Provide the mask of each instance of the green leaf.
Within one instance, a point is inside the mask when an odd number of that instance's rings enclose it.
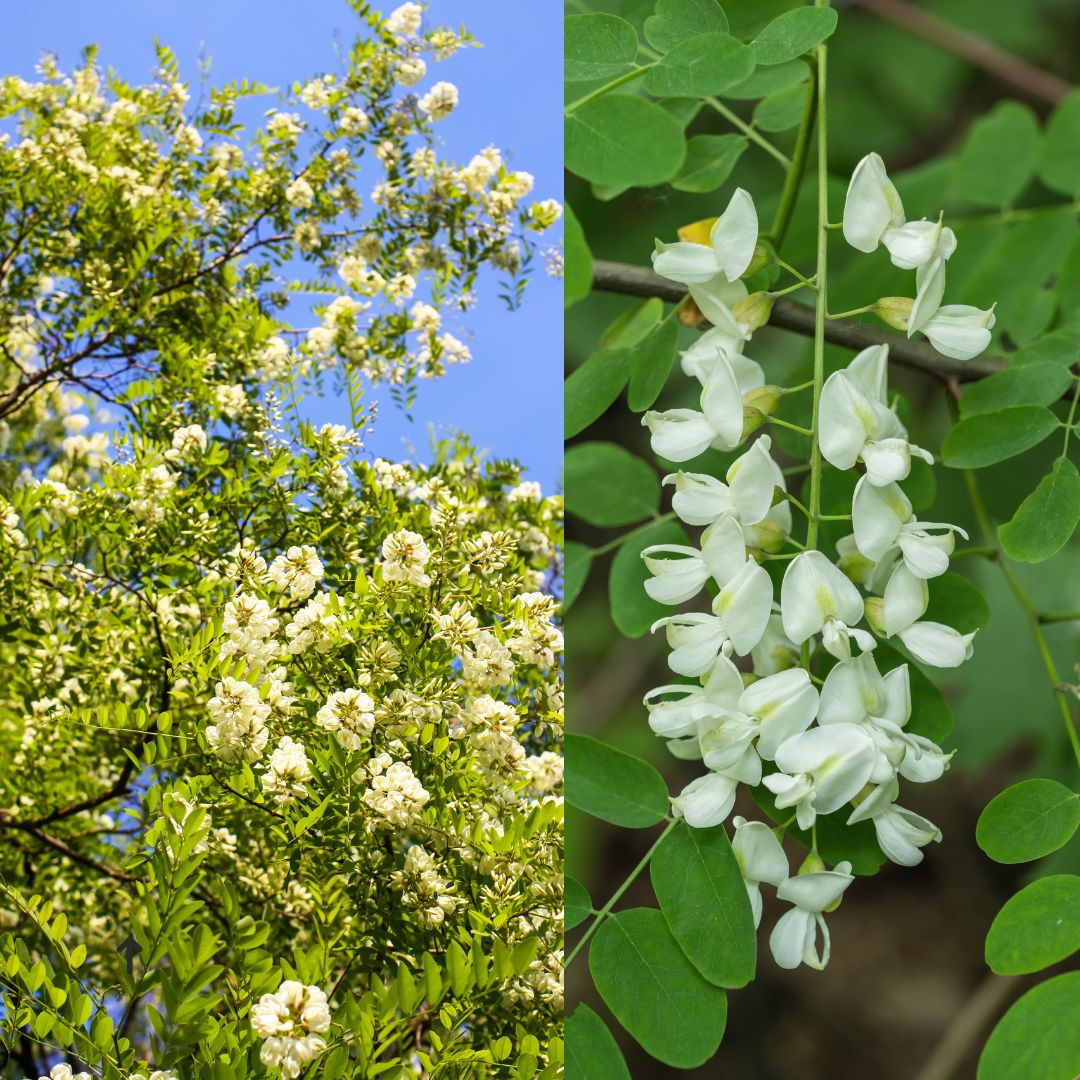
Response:
[[[1012,358],[1013,365],[1017,368],[1048,362],[1071,366],[1080,354],[1080,349],[1074,336],[1064,332],[1054,332],[1019,350]]]
[[[629,350],[603,350],[589,358],[566,379],[564,386],[564,437],[570,438],[578,434],[603,414],[618,397],[629,376],[631,359]]]
[[[979,846],[992,860],[1010,865],[1040,858],[1057,850],[1069,840],[1080,824],[1080,798],[1064,785],[1050,779],[1030,779],[1009,787],[994,798],[983,811],[977,824],[976,839]]]
[[[1080,193],[1080,90],[1074,90],[1055,109],[1045,126],[1042,153],[1038,171],[1039,177],[1050,189],[1071,197]]]
[[[640,556],[642,549],[653,544],[689,544],[689,539],[683,529],[675,522],[659,522],[637,532],[621,544],[612,563],[609,579],[609,595],[611,614],[616,627],[626,637],[640,637],[646,633],[656,620],[672,612],[670,608],[655,601],[645,593],[644,582],[650,576]]]
[[[972,124],[953,171],[952,180],[954,189],[965,199],[980,205],[1001,207],[1011,204],[1026,187],[1034,175],[1039,148],[1038,120],[1030,109],[1016,101],[1004,101]]]
[[[728,178],[747,146],[746,138],[735,134],[718,135],[694,135],[687,141],[686,156],[683,166],[678,175],[671,183],[678,190],[695,193],[708,193],[721,186]]]
[[[807,92],[804,86],[796,85],[772,93],[758,103],[753,114],[753,125],[760,130],[771,132],[782,132],[798,126],[805,112]]]
[[[750,48],[726,33],[714,32],[697,35],[677,45],[645,75],[644,86],[648,93],[658,96],[702,97],[718,94],[745,79],[753,71],[754,61]]]
[[[923,619],[939,622],[952,627],[965,634],[980,630],[986,626],[990,617],[990,610],[980,591],[969,580],[954,572],[950,571],[929,581],[929,604]]]
[[[664,819],[669,809],[668,790],[661,776],[649,763],[590,737],[567,733],[565,751],[568,766],[565,779],[565,797],[567,802],[593,816],[625,828],[642,828],[651,826]]]
[[[673,116],[681,125],[685,129],[699,113],[703,105],[702,99],[674,97],[661,100],[658,104]]]
[[[1017,405],[1051,405],[1061,397],[1072,383],[1073,376],[1066,365],[1053,362],[1033,362],[1009,369],[971,383],[963,391],[959,404],[962,418]]]
[[[599,929],[589,952],[589,968],[598,991],[617,1019],[653,1058],[677,1068],[693,1068],[711,1059],[720,1044],[726,1020],[726,996],[723,990],[706,982],[681,951],[659,910],[640,908],[623,911],[611,916]]]
[[[564,81],[571,82],[610,79],[623,74],[633,68],[638,46],[637,33],[631,24],[616,16],[602,13],[570,15],[564,19]]]
[[[564,462],[566,509],[580,519],[595,526],[608,527],[631,524],[656,515],[661,493],[659,479],[652,465],[616,444],[605,442],[587,442],[574,445],[566,451]]]
[[[1057,418],[1048,408],[1032,405],[1019,405],[968,417],[960,421],[947,436],[942,447],[944,464],[954,468],[979,468],[994,464],[1020,454],[1039,444],[1060,426]]]
[[[1009,1008],[990,1035],[978,1063],[977,1080],[1073,1080],[1080,1072],[1080,1024],[1076,1023],[1080,1010],[1080,972],[1069,972],[1046,981],[1030,990]]]
[[[602,185],[649,186],[665,182],[677,174],[686,155],[682,125],[664,109],[639,97],[623,94],[610,94],[588,103],[566,117],[564,133],[564,162],[567,169],[586,180]]]
[[[593,558],[592,550],[586,545],[575,541],[567,541],[564,546],[564,586],[563,611],[568,610],[581,591],[587,581]]]
[[[681,824],[668,834],[654,854],[650,867],[652,884],[668,927],[689,960],[710,983],[727,988],[743,987],[754,978],[757,952],[756,933],[751,907],[741,872],[724,827],[697,829]]]
[[[729,99],[740,100],[753,100],[762,98],[797,84],[806,84],[808,76],[808,67],[802,60],[794,60],[785,64],[765,67],[757,67],[747,79],[726,91],[724,96]]]
[[[1036,488],[1023,500],[1010,521],[999,527],[998,534],[1004,553],[1014,560],[1032,563],[1042,562],[1056,554],[1071,538],[1080,520],[1080,476],[1075,465],[1067,458],[1057,458],[1049,474],[1041,479]]]
[[[565,1035],[566,1075],[577,1080],[631,1080],[631,1076],[616,1042],[601,1018],[588,1005],[580,1004],[575,1011],[565,1022]]]
[[[653,297],[625,309],[610,323],[600,336],[599,345],[601,349],[616,348],[631,348],[646,338],[663,316],[663,302],[658,298]]]
[[[564,242],[565,252],[564,299],[565,306],[569,306],[585,298],[591,292],[593,272],[593,259],[583,230],[571,206],[566,202],[565,207]]]
[[[632,411],[641,412],[649,408],[656,400],[665,385],[675,358],[678,336],[678,324],[674,318],[669,318],[656,327],[649,336],[632,350],[632,354],[628,396],[628,406]]]
[[[1070,956],[1080,949],[1080,877],[1068,873],[1038,879],[1009,899],[995,918],[986,938],[985,953],[987,965],[998,975],[1025,974],[1042,970]]]
[[[750,46],[757,64],[764,65],[782,64],[795,59],[830,36],[834,32],[837,22],[837,14],[834,9],[826,7],[800,7],[781,14],[763,29]]]
[[[727,17],[717,0],[658,0],[655,13],[644,20],[644,33],[647,40],[657,51],[666,52],[700,33],[715,32],[726,33],[729,29]]]
[[[565,929],[569,930],[585,921],[592,914],[593,908],[592,902],[588,892],[583,885],[571,876],[566,875],[564,882],[564,921]]]

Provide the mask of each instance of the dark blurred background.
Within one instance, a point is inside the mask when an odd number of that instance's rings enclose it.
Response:
[[[1060,721],[1022,613],[996,566],[968,557],[952,566],[975,581],[990,603],[991,621],[976,639],[974,658],[960,670],[932,673],[954,712],[953,769],[937,785],[905,785],[902,803],[938,823],[945,835],[916,870],[886,865],[876,878],[858,880],[828,920],[834,942],[827,971],[780,972],[768,954],[767,934],[779,911],[767,887],[757,982],[729,996],[728,1030],[716,1059],[697,1070],[677,1071],[651,1061],[613,1023],[635,1080],[680,1076],[776,1080],[873,1077],[877,1080],[945,1080],[974,1077],[978,1052],[993,1022],[1029,984],[990,976],[983,962],[984,935],[1001,904],[1031,876],[1080,868],[1080,839],[1034,868],[996,866],[974,844],[975,821],[989,799],[1008,784],[1034,772],[1077,784]],[[919,5],[891,2],[837,4],[841,19],[829,51],[831,219],[839,220],[848,175],[864,153],[878,151],[901,189],[909,219],[945,213],[960,242],[949,268],[946,303],[999,304],[994,353],[1021,347],[1080,316],[1080,237],[1076,209],[1034,181],[1017,203],[1064,207],[1009,225],[967,202],[951,178],[955,157],[972,122],[1007,98],[1021,101],[1043,121],[1051,110],[1053,85],[1022,89],[956,55],[951,40],[928,41],[917,15],[929,12],[1072,84],[1079,76],[1080,4],[1076,1],[935,0]],[[570,727],[652,760],[676,792],[700,770],[672,759],[647,726],[641,695],[669,679],[662,640],[624,638],[614,629],[608,611],[607,556],[597,561],[585,589],[568,614]],[[599,201],[578,179],[568,179],[566,198],[578,214],[595,257],[647,265],[653,235],[672,240],[679,225],[720,213],[736,184],[753,193],[762,221],[770,221],[783,175],[772,159],[753,149],[743,155],[728,183],[710,195],[686,194],[666,186]],[[619,831],[569,809],[567,871],[587,885],[597,906],[611,894],[655,838],[655,831]],[[830,248],[830,309],[861,307],[882,295],[912,295],[911,275],[892,268],[884,252],[856,258],[835,233]],[[992,517],[1003,522],[1046,471],[1059,445],[1054,444],[979,474]],[[940,384],[915,373],[893,372],[893,386],[904,394],[911,440],[937,452],[948,425]],[[1019,569],[1038,604],[1048,610],[1080,609],[1080,558],[1075,543],[1047,564]],[[746,352],[764,366],[769,382],[795,384],[810,376],[809,340],[767,328],[756,333]],[[567,312],[566,336],[569,370],[591,355],[606,325],[635,301],[595,293]],[[651,461],[647,433],[621,400],[579,439],[615,441]],[[961,522],[979,544],[959,475],[938,465],[934,500],[920,518]],[[814,185],[807,181],[782,254],[806,273],[813,267]],[[723,1],[735,33],[750,33],[792,4],[777,0]],[[1079,655],[1076,623],[1046,628],[1063,676],[1072,680]],[[652,0],[568,4],[566,11],[610,10],[640,26]],[[657,407],[694,406],[694,384],[675,370]],[[568,1013],[583,998],[606,1016],[577,963],[568,973]],[[597,546],[616,535],[569,520],[570,538]],[[701,111],[688,134],[731,131],[716,113]],[[655,903],[644,874],[620,906]],[[799,436],[773,428],[774,445],[799,455]],[[847,362],[851,354],[829,348],[829,369]],[[745,793],[734,812],[761,816]],[[789,154],[795,131],[770,136]],[[709,470],[727,463],[716,453]]]

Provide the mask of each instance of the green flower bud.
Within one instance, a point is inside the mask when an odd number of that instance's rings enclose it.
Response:
[[[864,603],[864,617],[873,631],[880,636],[885,636],[884,609],[884,602],[882,597],[868,597]]]
[[[908,330],[908,325],[914,302],[912,299],[903,297],[884,297],[877,300],[872,308],[872,312],[888,325],[898,330],[904,331]]]
[[[875,563],[858,552],[842,555],[837,561],[838,568],[851,580],[857,584],[865,585],[869,581],[875,567]]]
[[[772,253],[765,246],[758,244],[747,268],[741,275],[743,279],[749,278],[772,263],[774,258]]]
[[[751,333],[767,323],[771,313],[774,301],[772,295],[763,291],[751,294],[736,303],[731,310],[734,317],[738,323],[745,325]]]
[[[826,865],[819,855],[815,852],[810,852],[797,871],[797,876],[820,872],[826,870]]]
[[[766,519],[751,527],[754,546],[764,552],[776,554],[783,548],[786,538],[786,533],[782,526],[776,522]]]

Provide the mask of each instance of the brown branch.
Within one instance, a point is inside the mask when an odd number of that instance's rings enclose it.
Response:
[[[965,362],[945,357],[926,342],[908,339],[899,334],[855,320],[836,320],[825,323],[825,337],[828,342],[856,351],[878,344],[888,344],[890,361],[923,372],[941,380],[972,381],[1004,370],[1009,366],[1004,359],[996,356],[984,356]],[[648,268],[598,259],[594,264],[593,287],[597,290],[641,297],[656,297],[676,304],[688,294],[685,286],[660,277]],[[815,312],[809,307],[781,297],[776,300],[768,324],[809,337],[814,335]]]
[[[1034,100],[1053,105],[1059,102],[1073,90],[1072,85],[1064,79],[1045,71],[976,34],[946,21],[935,14],[906,0],[851,0],[852,4],[876,15],[987,72],[1000,81]]]

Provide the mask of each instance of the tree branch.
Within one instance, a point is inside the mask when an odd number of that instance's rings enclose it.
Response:
[[[1053,105],[1061,101],[1074,88],[1067,80],[1043,70],[976,34],[957,26],[906,0],[851,0],[852,4],[876,15],[987,72],[1003,83],[1020,92],[1030,99]]]
[[[923,341],[910,340],[897,333],[854,320],[837,320],[826,322],[825,337],[828,342],[856,351],[878,344],[888,344],[890,361],[922,372],[944,381],[972,381],[1004,370],[1009,366],[1002,357],[984,356],[965,362],[945,357]],[[657,297],[675,304],[686,297],[686,287],[661,277],[648,268],[598,259],[594,264],[593,287],[597,290],[641,297]],[[811,308],[784,298],[775,300],[769,324],[809,337],[814,334],[814,313]]]

